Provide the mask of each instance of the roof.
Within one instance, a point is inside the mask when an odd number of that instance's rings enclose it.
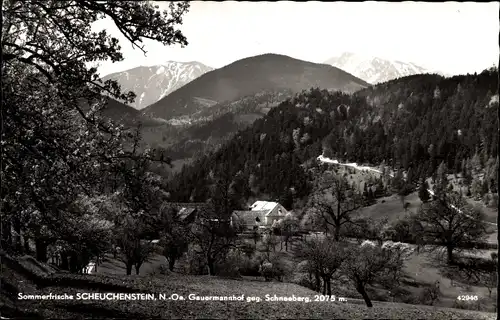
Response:
[[[167,202],[163,204],[165,205],[163,206],[173,208],[177,211],[177,218],[182,221],[183,220],[187,218],[197,209],[203,209],[208,207],[209,205],[206,203],[185,203],[171,202]]]
[[[266,215],[268,211],[264,210],[259,211],[253,210],[249,211],[233,211],[233,216],[236,216],[238,220],[242,222],[246,225],[252,226],[253,225],[263,224],[264,223],[265,215]],[[255,219],[259,218],[260,222]]]
[[[177,214],[177,216],[180,220],[184,220],[185,219],[195,211],[196,211],[197,208],[192,208],[194,207],[188,208],[184,207],[182,208],[181,208]]]
[[[277,202],[257,201],[255,203],[250,206],[252,207],[250,207],[252,211],[266,211],[266,215],[267,214],[273,210],[278,204]]]
[[[205,208],[209,206],[209,204],[200,202],[198,203],[193,202],[191,203],[183,203],[171,202],[169,203],[165,203],[165,205],[181,209],[182,208]]]

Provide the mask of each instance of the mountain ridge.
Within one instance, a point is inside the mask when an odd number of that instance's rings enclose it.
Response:
[[[297,92],[314,87],[319,87],[331,90],[343,90],[347,92],[352,92],[370,85],[366,82],[340,69],[330,66],[297,59],[288,56],[268,53],[256,56],[243,58],[223,67],[206,73],[162,99],[145,108],[144,112],[154,117],[163,118],[167,120],[174,117],[189,115],[210,107],[217,103],[234,100],[265,90],[275,90],[288,89]],[[194,101],[195,97],[204,101]]]
[[[325,64],[334,66],[344,70],[372,84],[376,84],[381,83],[406,76],[417,74],[434,73],[439,73],[440,75],[449,76],[440,72],[433,71],[412,62],[406,62],[398,60],[391,60],[371,55],[367,55],[350,52],[345,52],[340,55],[332,57],[324,61]]]
[[[197,61],[185,62],[179,62],[170,60],[161,64],[149,66],[140,66],[126,70],[106,75],[102,80],[115,79],[121,86],[123,91],[134,91],[136,98],[135,102],[131,104],[134,108],[141,110],[164,97],[207,72],[215,69]]]

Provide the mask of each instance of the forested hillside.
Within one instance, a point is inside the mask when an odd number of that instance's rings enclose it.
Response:
[[[470,176],[471,172],[489,168],[489,177],[485,180],[489,188],[495,188],[498,147],[498,69],[490,69],[478,74],[446,78],[436,75],[416,75],[395,80],[362,90],[352,95],[316,89],[301,93],[281,103],[278,107],[271,109],[267,116],[258,120],[250,127],[241,131],[218,151],[200,158],[194,165],[185,168],[171,183],[172,197],[179,201],[204,201],[209,192],[205,181],[216,164],[225,163],[231,175],[239,177],[237,181],[243,182],[242,190],[252,190],[251,194],[280,200],[290,205],[293,198],[298,199],[308,194],[310,180],[314,178],[304,168],[303,164],[316,165],[314,161],[307,161],[322,154],[345,161],[378,165],[383,162],[395,169],[411,171],[409,178],[413,181],[434,175],[442,162],[453,172]]]
[[[195,122],[183,129],[179,129],[179,135],[175,144],[168,146],[168,154],[174,160],[193,157],[197,154],[203,154],[208,151],[214,150],[224,142],[231,138],[235,133],[252,125],[254,121],[263,117],[267,114],[272,107],[278,106],[280,102],[294,95],[291,90],[280,90],[278,91],[263,91],[257,94],[246,96],[237,100],[220,103],[208,109],[203,110],[190,118]],[[171,136],[169,132],[164,132],[163,135],[165,142]],[[152,139],[148,138],[147,143]]]

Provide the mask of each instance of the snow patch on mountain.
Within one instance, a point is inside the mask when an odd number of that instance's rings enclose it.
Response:
[[[161,66],[157,69],[156,74],[157,75],[159,75],[165,72],[165,67],[163,66]]]
[[[394,79],[416,74],[431,73],[435,73],[411,62],[405,62],[394,60],[389,60],[367,55],[357,54],[350,52],[345,52],[342,55],[328,59],[325,63],[341,69],[355,76],[373,84],[384,82]]]
[[[121,72],[111,74],[104,77],[103,80],[114,79],[122,86],[122,91],[133,91],[137,96],[135,102],[130,105],[140,110],[156,102],[176,90],[204,74],[215,69],[195,61],[191,62],[185,62],[167,61],[160,65],[146,66],[142,66]]]

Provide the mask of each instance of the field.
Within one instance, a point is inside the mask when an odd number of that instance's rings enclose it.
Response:
[[[466,294],[478,296],[478,301],[468,302],[467,309],[481,308],[478,310],[494,311],[496,303],[496,290],[493,290],[492,298],[490,298],[487,288],[463,284],[456,280],[452,280],[443,274],[444,266],[434,258],[434,254],[422,253],[413,253],[405,263],[405,279],[399,288],[400,292],[404,292],[405,297],[390,297],[388,290],[377,287],[370,288],[370,295],[376,302],[375,306],[383,301],[405,302],[413,304],[420,304],[418,299],[425,287],[430,286],[439,280],[441,296],[439,300],[435,302],[434,306],[451,308],[456,306],[458,296]],[[332,284],[333,294],[347,298],[353,303],[364,304],[360,296],[350,283],[338,282]],[[97,272],[101,274],[114,275],[125,275],[124,264],[108,257],[104,263],[99,266]],[[145,277],[152,276],[159,276],[160,265],[166,265],[164,257],[157,255],[141,267],[140,275]],[[262,277],[245,277],[237,283],[243,288],[255,286],[255,282],[263,282]],[[274,253],[289,261],[295,266],[292,249],[285,253],[284,248],[280,251],[281,244],[277,244]],[[491,255],[492,250],[483,250],[475,254],[487,257]],[[247,289],[237,289],[242,290],[249,296]],[[178,262],[176,266],[176,271],[180,271]],[[186,281],[196,276],[187,276]],[[183,278],[180,274],[174,272],[178,277]],[[208,279],[212,279],[208,276],[200,276]],[[303,291],[307,288],[300,287]],[[294,276],[289,277],[290,281]]]
[[[377,203],[367,207],[362,208],[358,216],[367,218],[369,217],[376,220],[386,217],[388,218],[389,224],[411,214],[416,214],[422,202],[420,200],[417,193],[415,192],[404,198],[404,202],[410,203],[406,211],[404,210],[403,205],[401,198],[397,195],[393,195],[377,199]]]

